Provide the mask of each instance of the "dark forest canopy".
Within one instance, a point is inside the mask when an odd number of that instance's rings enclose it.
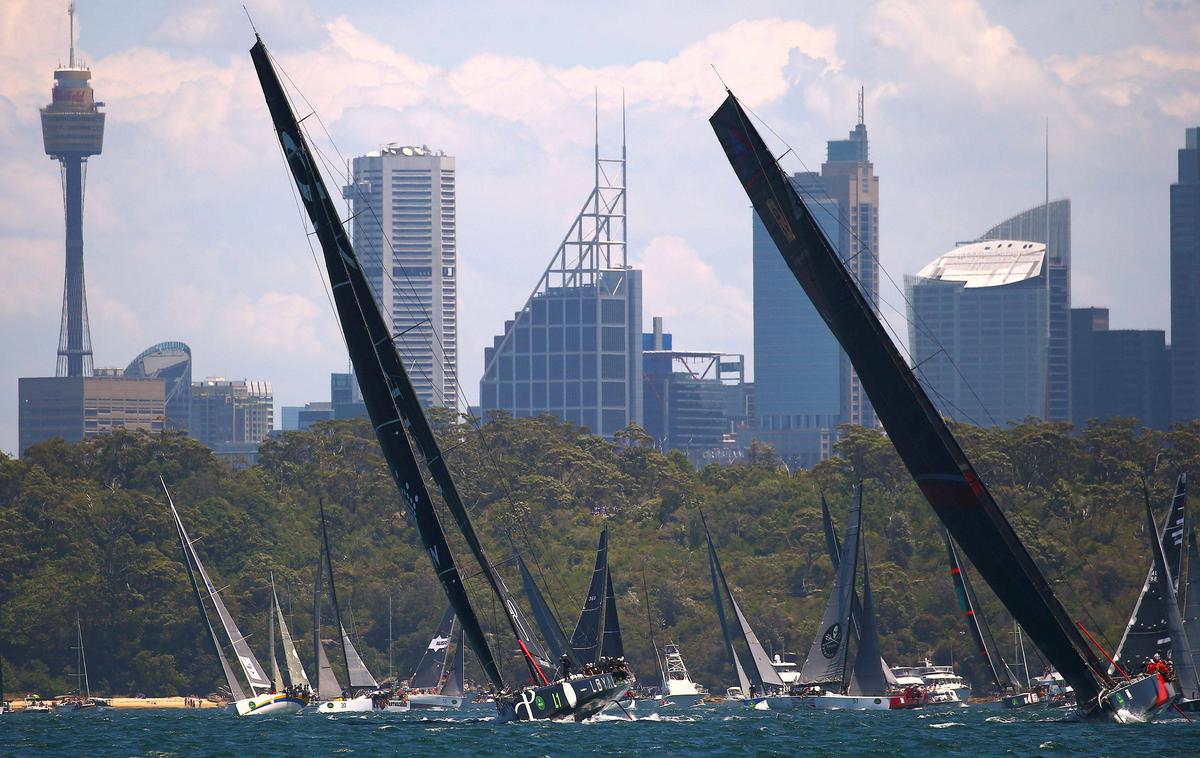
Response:
[[[158,478],[164,476],[202,557],[251,645],[265,660],[270,575],[273,571],[285,613],[310,672],[312,580],[317,551],[316,503],[325,501],[342,611],[365,660],[379,678],[388,676],[388,603],[392,598],[395,675],[409,675],[446,605],[365,421],[337,421],[265,442],[257,467],[231,472],[199,444],[173,432],[156,437],[122,431],[73,445],[55,441],[32,447],[21,461],[0,455],[0,648],[8,692],[60,693],[73,686],[75,614],[82,619],[92,690],[108,693],[201,694],[216,690],[221,672],[204,638]],[[959,664],[980,692],[989,686],[956,609],[938,524],[882,432],[848,427],[835,457],[808,471],[787,472],[768,447],[754,446],[742,464],[693,468],[680,453],[654,450],[646,433],[633,426],[610,442],[554,418],[498,419],[477,432],[441,411],[434,417],[463,496],[508,586],[520,587],[509,542],[522,550],[567,629],[574,625],[602,524],[610,526],[610,553],[628,654],[644,682],[657,679],[640,583],[645,570],[656,641],[678,643],[695,678],[718,693],[732,683],[713,609],[697,506],[705,508],[731,588],[769,651],[807,649],[832,579],[820,521],[819,496],[824,491],[838,520],[845,518],[854,479],[865,479],[864,515],[884,656],[896,666],[924,658]],[[1163,433],[1139,428],[1129,419],[1097,424],[1074,436],[1069,426],[1030,420],[1008,429],[955,428],[964,446],[1068,609],[1112,651],[1149,566],[1140,487],[1146,479],[1157,511],[1165,511],[1177,473],[1200,470],[1200,423]],[[467,581],[502,660],[518,671],[502,619],[479,578]],[[1002,649],[1012,650],[1011,622],[981,581],[975,584]]]

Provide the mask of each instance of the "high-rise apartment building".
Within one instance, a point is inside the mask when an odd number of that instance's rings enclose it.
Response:
[[[1018,214],[996,225],[980,236],[980,240],[1021,240],[1041,243],[1047,247],[1048,264],[1043,273],[1049,288],[1049,347],[1044,385],[1045,408],[1036,415],[1052,421],[1069,421],[1071,417],[1070,313],[1071,307],[1071,209],[1069,199],[1061,199],[1042,204]]]
[[[481,409],[485,416],[498,409],[520,418],[548,412],[609,438],[632,422],[641,423],[643,406],[642,361],[642,273],[628,265],[626,245],[625,149],[623,144],[620,158],[601,159],[597,142],[595,154],[595,184],[576,219],[528,299],[484,352],[484,373],[480,383]]]
[[[193,438],[214,449],[221,445],[231,443],[261,443],[272,432],[274,416],[272,388],[270,382],[249,380],[226,380],[221,377],[210,377],[192,384],[189,432]]]
[[[1170,188],[1170,259],[1172,418],[1176,422],[1200,418],[1200,127],[1186,128],[1184,148],[1178,151],[1178,179]]]
[[[910,348],[916,374],[939,412],[958,421],[989,426],[1018,422],[1029,416],[1041,417],[1045,405],[1046,377],[1049,351],[1049,287],[1045,276],[1046,246],[1041,243],[1013,240],[988,240],[961,245],[934,260],[915,275],[905,276]]]
[[[386,317],[419,399],[424,403],[457,409],[457,263],[455,158],[444,153],[421,147],[390,144],[377,151],[352,159],[352,183],[342,190],[351,207],[353,244]]]

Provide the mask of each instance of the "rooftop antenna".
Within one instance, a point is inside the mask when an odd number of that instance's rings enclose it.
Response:
[[[1045,122],[1045,161],[1044,165],[1045,181],[1045,238],[1047,261],[1050,259],[1050,210],[1049,199],[1050,195],[1049,190],[1049,119],[1047,115]],[[1047,271],[1050,266],[1046,265]]]
[[[75,4],[72,0],[68,5],[68,10],[70,33],[70,42],[69,65],[70,69],[75,67],[74,50],[74,42],[73,21],[75,13]]]
[[[861,86],[858,95],[858,124],[865,124],[865,88]]]
[[[598,86],[594,90],[594,150],[596,187],[600,186],[600,169],[598,129]]]

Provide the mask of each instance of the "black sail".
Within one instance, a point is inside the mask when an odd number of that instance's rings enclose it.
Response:
[[[957,552],[947,531],[943,528],[943,534],[947,548],[950,570],[957,600],[974,642],[989,667],[993,681],[998,691],[1002,693],[1020,688],[1020,684],[1000,654],[988,625],[980,611],[980,607],[964,567],[959,560]]]
[[[1185,697],[1191,699],[1200,698],[1200,676],[1194,664],[1189,643],[1174,587],[1175,583],[1168,566],[1161,539],[1157,533],[1148,496],[1145,505],[1147,526],[1151,539],[1153,559],[1156,570],[1165,577],[1163,587],[1166,599],[1167,630],[1172,648],[1176,654],[1172,658],[1179,685]]]
[[[735,98],[731,94],[709,120],[739,180],[786,263],[850,359],[889,438],[930,505],[992,590],[1075,691],[1081,706],[1091,711],[1108,680],[1096,655],[1071,620],[894,344],[862,292]]]
[[[856,654],[848,695],[880,696],[887,692],[888,682],[881,665],[881,651],[870,583],[867,548],[865,534],[860,533],[861,545],[861,559],[863,571],[862,609],[859,647]]]
[[[406,371],[356,255],[343,226],[261,39],[257,39],[250,53],[285,157],[322,250],[335,304],[349,354],[371,422],[393,478],[415,524],[434,569],[460,621],[480,665],[497,690],[504,688],[504,681],[468,595],[405,431],[405,423],[414,425],[413,436],[420,441],[414,418],[409,414],[401,415],[400,404],[420,406]]]
[[[442,687],[439,694],[450,696],[462,696],[465,691],[465,641],[460,634],[456,644],[453,662]]]
[[[1145,660],[1159,651],[1165,656],[1172,652],[1173,642],[1168,628],[1169,600],[1164,574],[1157,569],[1155,561],[1151,560],[1145,582],[1113,658],[1117,665],[1127,672],[1143,669]],[[1171,506],[1162,527],[1162,548],[1169,573],[1176,581],[1175,589],[1182,593],[1184,588],[1178,584],[1183,548],[1184,525],[1187,496],[1186,476],[1182,475],[1178,478]],[[1114,669],[1110,666],[1109,673],[1114,673]]]
[[[452,607],[448,607],[444,613],[414,672],[409,681],[411,687],[419,689],[430,689],[439,685],[446,666],[452,637],[455,615]]]
[[[623,643],[612,580],[611,569],[606,571],[605,609],[604,618],[603,639],[601,649],[601,656],[608,658],[624,658],[624,652]]]
[[[1184,599],[1184,609],[1183,622],[1192,648],[1190,652],[1194,668],[1200,672],[1200,550],[1193,521],[1189,515],[1187,519],[1186,537],[1187,554],[1186,569],[1180,581]]]
[[[749,694],[750,681],[747,676],[735,648],[726,613],[720,587],[723,576],[720,571],[718,559],[702,510],[700,514],[707,541],[713,599],[725,645],[726,651],[738,679],[741,692],[745,695]]]
[[[818,684],[835,687],[843,692],[846,684],[846,663],[850,639],[847,630],[850,621],[851,603],[857,570],[860,541],[859,537],[861,520],[861,486],[857,486],[849,513],[847,527],[840,554],[841,558],[836,574],[835,583],[829,595],[824,613],[800,673],[800,682],[804,684]]]
[[[522,578],[523,588],[531,607],[535,622],[540,630],[547,646],[547,651],[556,663],[565,653],[577,670],[584,662],[576,659],[564,631],[551,610],[522,557],[518,554],[517,559]]]
[[[576,658],[582,663],[594,663],[600,658],[605,609],[605,591],[607,583],[607,529],[602,531],[599,541],[593,574],[580,616],[571,637],[570,644],[572,658]]]

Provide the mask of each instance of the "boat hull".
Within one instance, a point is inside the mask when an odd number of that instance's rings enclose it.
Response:
[[[650,699],[649,702],[658,702],[661,708],[663,701],[668,705],[672,705],[682,707],[690,707],[699,703],[706,695],[698,693],[694,694],[667,695],[659,699]]]
[[[463,705],[465,698],[460,696],[429,694],[412,695],[410,694],[408,698],[409,707],[413,710],[438,709],[459,709]]]
[[[1158,714],[1174,705],[1179,698],[1179,692],[1175,682],[1168,681],[1160,674],[1152,674],[1125,684],[1101,694],[1099,701],[1101,714],[1111,720],[1121,723],[1137,723],[1151,720]]]
[[[1037,705],[1045,702],[1040,696],[1033,692],[1022,692],[1016,694],[1001,697],[1000,701],[1005,708],[1016,709]]]
[[[320,701],[314,704],[317,712],[323,715],[332,715],[344,713],[364,713],[409,712],[411,705],[411,698],[409,706],[393,701],[384,702],[380,699],[371,698],[368,694],[352,698]]]
[[[835,694],[824,694],[794,698],[797,703],[796,707],[823,710],[903,710],[921,707],[926,704],[922,698],[902,695],[868,696],[854,696]]]
[[[257,696],[235,701],[227,706],[227,710],[234,713],[240,717],[251,716],[284,715],[301,713],[307,703],[303,698],[283,693],[266,693]]]
[[[628,690],[628,684],[625,680],[617,681],[611,673],[586,676],[579,676],[541,687],[524,689],[506,698],[497,700],[500,721],[532,721],[536,720],[581,721],[596,715],[623,697]]]

